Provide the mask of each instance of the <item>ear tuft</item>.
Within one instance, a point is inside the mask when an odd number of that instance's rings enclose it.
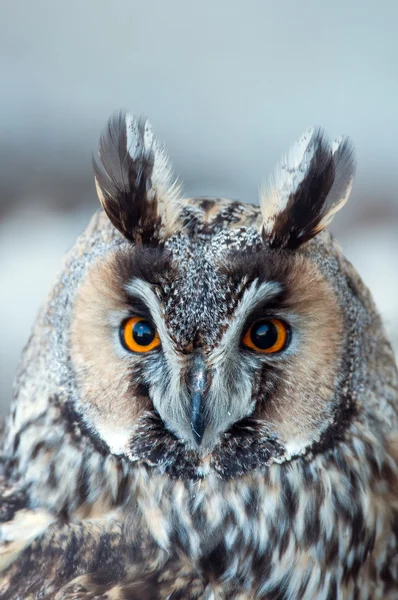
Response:
[[[281,247],[294,248],[307,241],[316,235],[330,223],[335,213],[346,203],[352,187],[355,168],[354,152],[348,138],[341,137],[333,143],[329,143],[321,129],[312,129],[304,134],[281,163],[269,188],[261,194],[260,203],[263,219],[263,236],[266,243],[272,247]]]
[[[179,212],[179,196],[180,188],[172,171],[169,160],[162,145],[155,138],[149,121],[119,112],[111,117],[105,130],[101,136],[99,144],[99,162],[93,160],[96,188],[101,203],[112,224],[129,240],[136,242],[144,242],[155,241],[170,236],[176,231]]]

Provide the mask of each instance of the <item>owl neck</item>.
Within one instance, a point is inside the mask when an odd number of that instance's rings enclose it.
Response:
[[[117,509],[128,514],[132,505],[156,505],[158,510],[166,512],[170,503],[177,511],[184,505],[187,511],[192,502],[198,506],[198,523],[211,518],[215,503],[221,506],[221,514],[227,515],[234,505],[235,497],[243,515],[261,515],[264,504],[272,503],[276,497],[284,499],[288,511],[297,504],[296,499],[304,494],[308,501],[318,502],[327,496],[333,506],[347,501],[347,510],[360,489],[368,494],[383,479],[382,469],[390,474],[391,485],[395,484],[395,474],[389,471],[397,469],[394,455],[398,450],[387,442],[379,424],[360,414],[346,431],[343,439],[321,453],[308,455],[283,463],[260,466],[241,476],[223,479],[217,472],[210,470],[205,477],[174,478],[147,464],[133,463],[124,458],[112,455],[101,441],[86,433],[72,411],[65,410],[65,405],[53,399],[48,409],[16,432],[9,426],[5,446],[5,463],[10,476],[28,491],[31,505],[45,507],[52,512],[72,518],[89,516]]]

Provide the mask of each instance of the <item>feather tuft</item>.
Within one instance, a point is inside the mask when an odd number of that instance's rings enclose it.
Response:
[[[101,203],[112,224],[130,241],[148,243],[166,238],[176,232],[179,212],[180,187],[174,175],[168,158],[163,147],[154,136],[152,128],[148,120],[119,112],[112,116],[99,142],[99,161],[94,160],[93,164],[97,191]]]
[[[263,220],[263,238],[270,247],[281,247],[294,248],[314,237],[330,223],[334,215],[346,203],[352,187],[355,169],[354,153],[349,139],[342,137],[331,143],[327,140],[323,131],[319,128],[309,130],[303,135],[281,163],[267,189],[261,192],[260,204]]]

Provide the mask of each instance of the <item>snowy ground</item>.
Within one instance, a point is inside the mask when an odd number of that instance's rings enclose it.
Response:
[[[10,400],[12,381],[22,348],[27,339],[36,314],[59,267],[64,254],[88,221],[90,209],[78,210],[67,212],[50,212],[48,207],[44,210],[21,209],[6,216],[0,224],[0,329],[2,336],[0,347],[0,413],[5,411]],[[390,336],[398,353],[398,271],[396,266],[398,254],[398,221],[388,222],[370,225],[353,230],[337,232],[337,236],[347,256],[356,267],[372,291]]]

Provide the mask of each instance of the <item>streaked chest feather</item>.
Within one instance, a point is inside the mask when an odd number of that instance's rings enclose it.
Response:
[[[116,514],[121,527],[123,542],[128,548],[137,548],[137,532],[139,532],[141,560],[151,555],[151,568],[159,573],[171,568],[170,578],[186,586],[186,571],[190,572],[189,590],[195,580],[201,591],[199,598],[258,598],[309,599],[356,598],[359,589],[363,599],[389,598],[389,583],[396,577],[397,563],[396,538],[393,534],[393,516],[389,502],[398,482],[397,463],[377,436],[369,432],[352,430],[349,443],[338,444],[328,453],[280,465],[276,464],[235,479],[222,480],[214,472],[202,479],[184,481],[159,474],[147,467],[133,466],[111,455],[101,455],[84,446],[63,444],[56,453],[37,451],[26,473],[31,477],[27,483],[38,504],[50,508],[68,506],[74,521],[96,519],[105,523]],[[50,465],[48,480],[37,483],[34,473],[42,469],[41,460]],[[159,589],[170,590],[168,580],[159,585]],[[126,564],[126,578],[132,567]]]

